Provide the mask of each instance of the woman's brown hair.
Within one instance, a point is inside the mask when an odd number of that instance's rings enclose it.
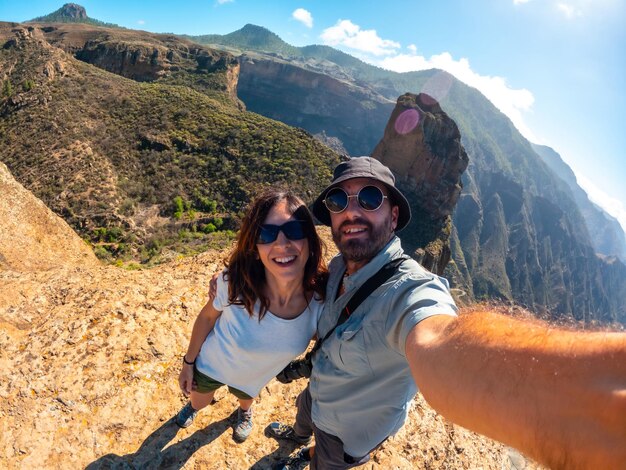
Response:
[[[304,221],[306,235],[309,248],[309,256],[304,268],[303,285],[305,293],[313,291],[319,298],[324,300],[327,276],[327,270],[322,257],[323,243],[317,234],[311,213],[301,199],[290,191],[270,190],[257,197],[250,205],[242,222],[235,248],[230,257],[227,264],[227,277],[229,289],[228,299],[231,304],[242,305],[252,317],[255,303],[258,299],[260,303],[259,319],[263,318],[269,307],[269,300],[263,293],[266,281],[264,266],[258,256],[257,243],[261,227],[273,207],[281,201],[286,201],[288,211],[298,220]]]

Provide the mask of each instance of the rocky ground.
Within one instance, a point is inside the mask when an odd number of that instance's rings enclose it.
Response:
[[[224,253],[212,252],[173,261],[152,270],[134,271],[99,264],[69,227],[20,186],[6,172],[0,171],[0,374],[0,468],[15,469],[68,468],[265,469],[295,449],[264,437],[263,428],[272,420],[293,420],[295,396],[306,384],[302,381],[286,386],[272,380],[255,403],[255,428],[249,440],[239,445],[232,440],[233,411],[237,408],[235,398],[222,391],[217,404],[201,413],[192,427],[180,431],[171,419],[186,401],[177,386],[177,376],[195,316],[205,300],[208,277],[221,266]],[[418,396],[412,407],[408,424],[376,453],[365,469],[481,469],[536,468],[533,464],[506,447],[446,422]],[[21,217],[18,226],[9,226],[10,217]]]

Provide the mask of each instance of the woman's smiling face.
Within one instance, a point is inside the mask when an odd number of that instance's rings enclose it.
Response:
[[[265,268],[266,276],[268,280],[272,277],[279,282],[285,282],[299,279],[302,280],[305,266],[309,256],[309,244],[306,237],[301,240],[289,240],[283,232],[279,230],[276,240],[270,243],[260,244],[256,244],[260,259]],[[286,200],[280,200],[271,209],[263,223],[279,226],[289,221],[297,220],[293,216],[288,209]]]

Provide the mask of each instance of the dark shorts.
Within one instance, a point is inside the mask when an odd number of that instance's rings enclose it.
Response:
[[[196,388],[195,391],[199,393],[208,393],[212,392],[225,385],[204,374],[199,371],[194,366],[194,380],[196,384]],[[240,390],[230,386],[228,386],[229,392],[239,399],[248,400],[253,398],[244,392]]]

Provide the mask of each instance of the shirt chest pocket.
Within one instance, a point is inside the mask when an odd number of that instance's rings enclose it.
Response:
[[[340,334],[338,344],[338,351],[339,360],[343,370],[349,375],[353,375],[360,376],[373,374],[368,355],[368,349],[369,343],[367,330],[361,325],[347,329]]]

